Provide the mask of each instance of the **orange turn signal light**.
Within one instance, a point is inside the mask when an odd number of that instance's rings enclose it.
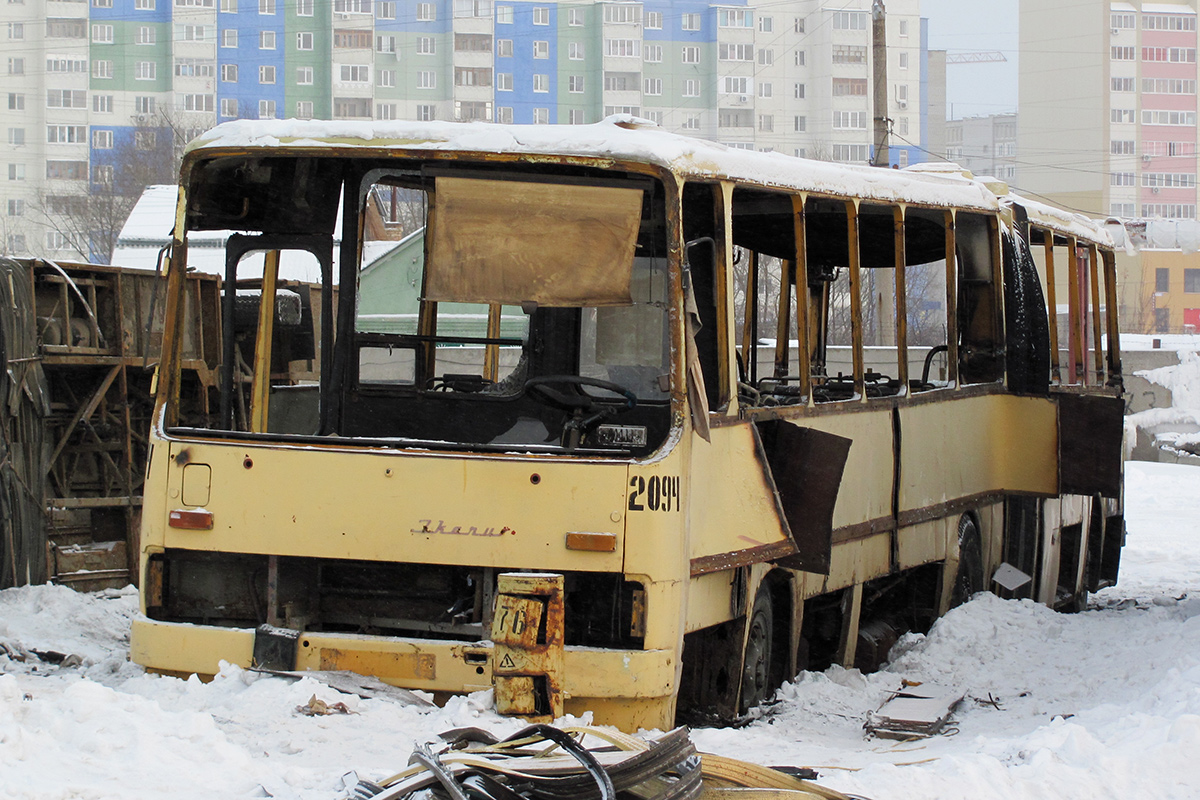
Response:
[[[169,527],[188,530],[211,530],[213,526],[213,516],[211,512],[206,510],[192,510],[176,509],[169,512]]]
[[[566,537],[566,548],[571,550],[599,552],[612,552],[616,551],[617,538],[615,534],[606,532],[567,532]]]

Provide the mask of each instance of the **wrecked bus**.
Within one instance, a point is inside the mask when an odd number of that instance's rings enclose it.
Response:
[[[1115,579],[1124,532],[1121,513],[1121,378],[1111,240],[1099,226],[967,177],[861,168],[737,150],[672,134],[629,117],[573,127],[391,122],[238,121],[220,126],[191,143],[182,167],[141,534],[141,618],[132,627],[132,659],[161,673],[213,675],[221,662],[286,670],[350,670],[442,696],[493,687],[499,712],[534,717],[593,711],[595,720],[629,729],[738,717],[799,671],[839,664],[874,669],[903,631],[920,631],[973,592],[988,589],[1069,609]],[[222,230],[224,246],[221,365],[208,375],[180,371],[189,245]],[[279,277],[281,259],[305,257],[321,279],[309,293]]]

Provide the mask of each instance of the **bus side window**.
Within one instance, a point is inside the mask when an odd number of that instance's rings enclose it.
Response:
[[[947,359],[949,321],[947,311],[945,252],[945,213],[941,210],[908,208],[905,215],[905,286],[907,343],[910,366],[910,389],[913,393],[946,387],[950,376]]]
[[[729,399],[721,396],[717,295],[716,280],[719,255],[711,244],[701,242],[690,249],[688,255],[690,265],[692,286],[700,319],[701,326],[696,338],[700,364],[704,380],[709,409],[715,411],[726,405]],[[719,186],[707,184],[689,183],[684,186],[682,218],[684,241],[691,241],[707,237],[719,242],[717,223],[719,211],[717,194]]]
[[[959,370],[961,383],[983,383],[1001,380],[1004,368],[1000,336],[996,271],[998,265],[997,250],[997,223],[994,217],[979,214],[959,213],[956,218],[956,245],[958,265],[957,325],[959,334]]]

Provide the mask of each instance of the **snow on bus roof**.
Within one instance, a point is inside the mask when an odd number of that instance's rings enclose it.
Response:
[[[1084,242],[1092,243],[1105,248],[1113,248],[1114,244],[1111,234],[1102,223],[1077,213],[1069,211],[1010,192],[1004,199],[1005,202],[1022,206],[1027,211],[1030,221],[1033,225],[1051,230],[1055,233],[1073,237]]]
[[[881,168],[814,161],[780,154],[732,149],[718,143],[667,132],[650,121],[628,115],[614,115],[590,125],[506,125],[478,122],[266,120],[239,120],[221,124],[194,140],[188,147],[189,154],[207,149],[292,147],[305,148],[377,148],[594,157],[655,164],[689,177],[708,178],[734,177],[769,187],[889,202],[904,202],[941,207],[961,207],[992,211],[998,209],[998,200],[983,184],[958,175],[916,174]]]

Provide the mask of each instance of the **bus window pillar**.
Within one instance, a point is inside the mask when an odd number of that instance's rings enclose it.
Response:
[[[716,264],[717,273],[714,277],[714,298],[718,348],[718,381],[719,401],[714,410],[736,415],[736,394],[733,390],[737,380],[736,376],[734,328],[733,289],[732,285],[734,248],[733,239],[732,204],[733,183],[722,182],[716,195],[718,204],[717,215],[717,230],[718,256]]]
[[[1086,303],[1082,301],[1086,293],[1084,263],[1080,256],[1076,238],[1072,237],[1068,239],[1068,256],[1070,260],[1068,271],[1068,311],[1069,345],[1068,377],[1071,384],[1081,383],[1086,385],[1087,381],[1085,350],[1086,346]]]

